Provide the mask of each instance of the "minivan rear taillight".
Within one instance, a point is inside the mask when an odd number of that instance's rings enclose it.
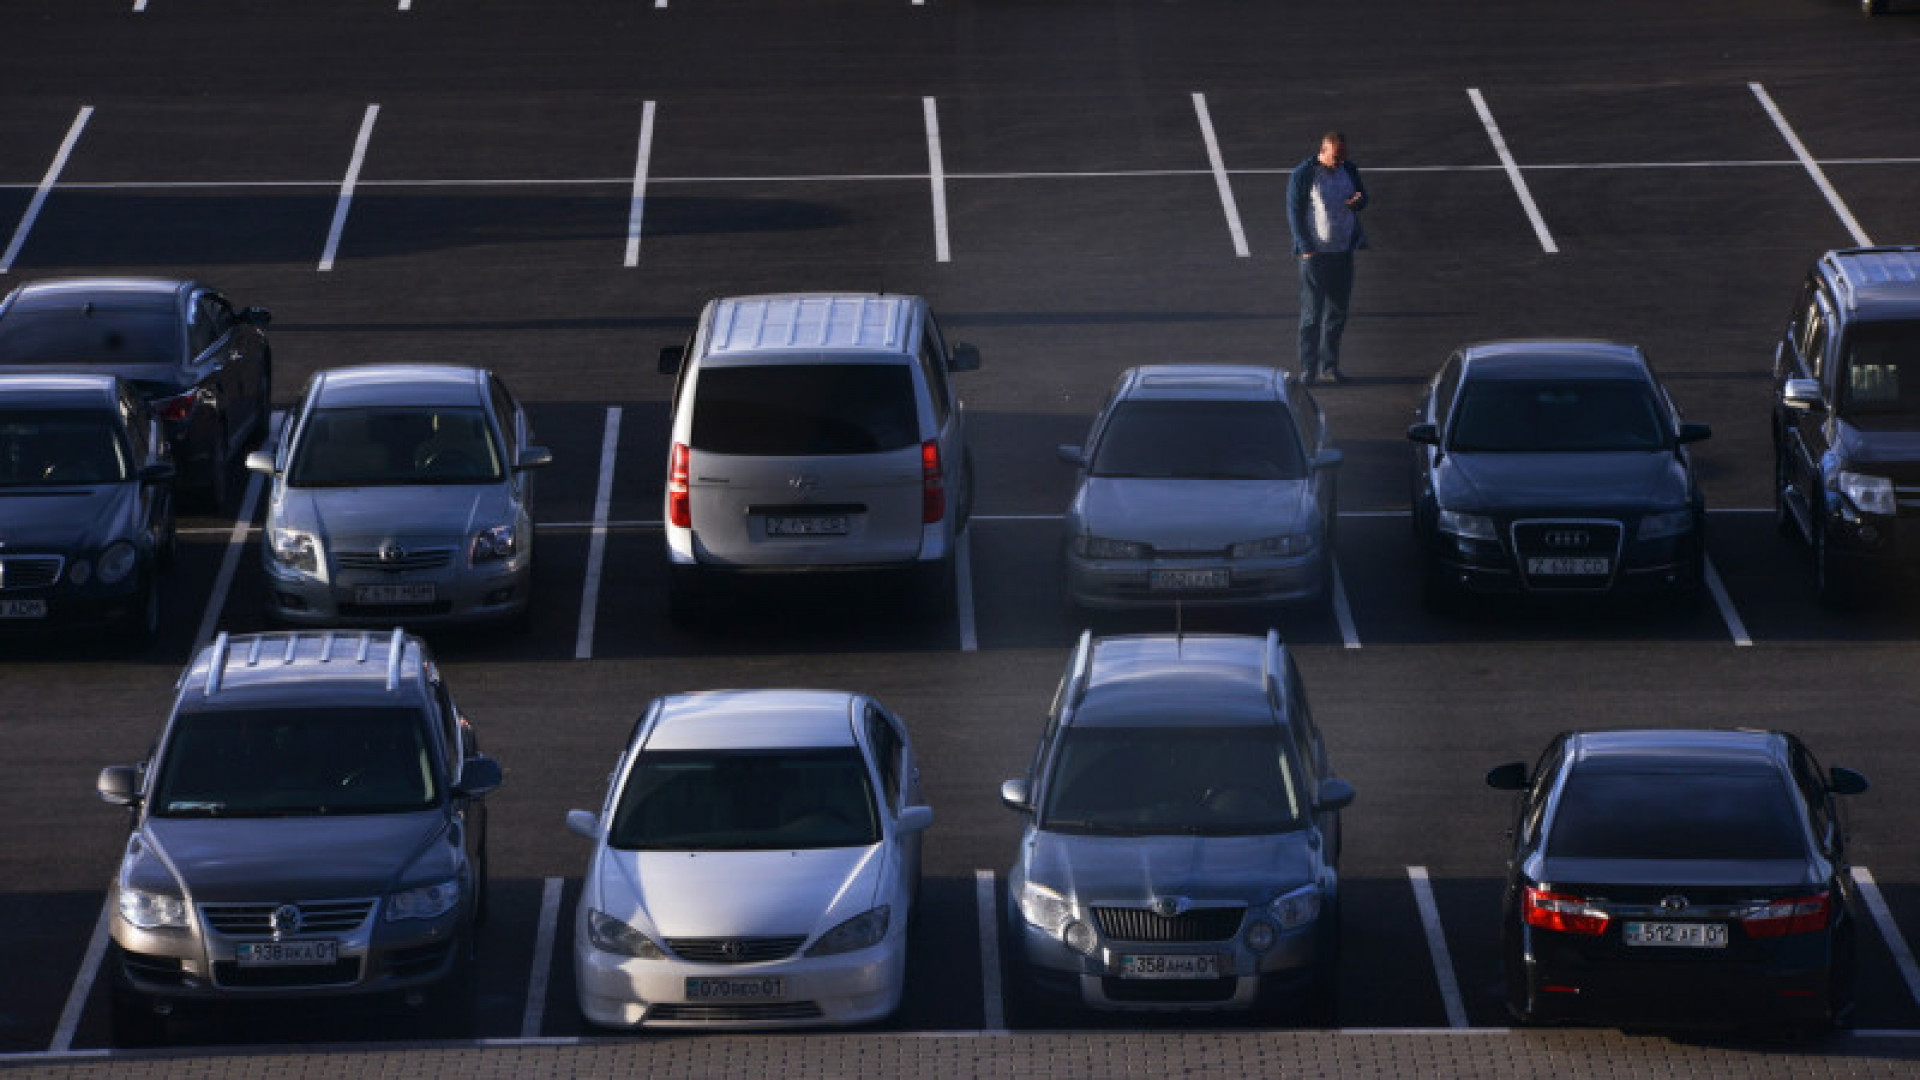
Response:
[[[685,443],[675,443],[672,447],[670,459],[670,473],[668,487],[668,518],[671,525],[678,528],[691,528],[690,489],[690,449]]]
[[[1746,909],[1740,917],[1743,928],[1749,937],[1764,938],[1817,932],[1825,929],[1831,918],[1832,910],[1829,892],[1824,890],[1816,894],[1768,901]]]
[[[944,517],[946,504],[944,474],[939,446],[936,440],[927,440],[922,446],[923,484],[923,525],[939,522]]]
[[[1606,911],[1587,899],[1576,895],[1553,892],[1530,886],[1525,889],[1523,899],[1523,919],[1526,924],[1537,928],[1598,937],[1605,933],[1610,917]]]

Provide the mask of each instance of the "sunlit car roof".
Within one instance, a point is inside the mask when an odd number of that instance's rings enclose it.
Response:
[[[852,696],[844,692],[797,690],[724,690],[678,694],[664,699],[659,719],[646,743],[647,750],[676,750],[734,748],[814,748],[854,746],[850,708]]]
[[[1275,723],[1267,696],[1263,664],[1264,640],[1241,635],[1121,635],[1098,640],[1093,651],[1091,684],[1073,719],[1074,726],[1208,726]]]
[[[1463,349],[1472,378],[1598,378],[1646,377],[1645,359],[1637,347],[1629,344],[1596,340],[1563,340],[1529,339],[1477,343]]]
[[[325,408],[396,406],[471,406],[481,402],[482,382],[476,369],[449,365],[419,364],[383,364],[333,369],[325,372],[320,404]],[[396,396],[403,389],[404,395]]]
[[[1761,731],[1644,729],[1580,733],[1573,745],[1577,761],[1605,766],[1654,767],[1689,765],[1764,766],[1772,769],[1783,753],[1784,743],[1775,733]]]

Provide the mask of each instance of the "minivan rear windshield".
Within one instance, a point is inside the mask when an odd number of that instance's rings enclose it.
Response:
[[[803,456],[875,453],[913,446],[920,441],[912,369],[905,364],[819,363],[714,367],[699,371],[690,443],[694,449],[712,453],[763,456]]]

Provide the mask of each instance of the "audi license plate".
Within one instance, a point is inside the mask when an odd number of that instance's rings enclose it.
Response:
[[[844,515],[824,515],[820,516],[769,516],[765,518],[765,530],[767,535],[781,537],[836,536],[846,535],[849,530],[849,518]]]
[[[1711,922],[1630,922],[1624,925],[1624,942],[1630,946],[1652,946],[1694,948],[1725,948],[1728,944],[1728,929],[1726,924]]]
[[[1530,557],[1527,561],[1527,571],[1530,576],[1604,576],[1610,572],[1610,560],[1605,558],[1554,557]]]
[[[1211,979],[1220,977],[1219,958],[1211,954],[1147,954],[1143,955],[1122,955],[1121,960],[1121,977],[1128,979]]]
[[[338,962],[337,942],[329,940],[254,942],[241,943],[236,946],[236,959],[241,966],[248,967],[295,965],[329,965]]]
[[[23,598],[21,599],[0,599],[0,618],[15,619],[36,619],[45,618],[47,613],[46,602],[44,598]]]
[[[685,997],[689,1001],[740,1000],[776,1000],[785,996],[784,979],[780,977],[750,978],[716,978],[688,977],[685,981]]]
[[[359,585],[354,587],[354,601],[359,604],[430,605],[436,601],[435,585],[423,584],[397,585],[393,584]]]
[[[1196,570],[1153,570],[1149,572],[1149,589],[1154,590],[1221,590],[1229,587],[1229,572],[1224,569],[1200,569]]]

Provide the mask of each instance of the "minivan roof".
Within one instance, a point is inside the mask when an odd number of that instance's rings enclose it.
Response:
[[[714,302],[706,353],[707,358],[788,353],[850,352],[903,355],[909,352],[916,298],[904,295],[859,293],[806,293],[723,298]]]

